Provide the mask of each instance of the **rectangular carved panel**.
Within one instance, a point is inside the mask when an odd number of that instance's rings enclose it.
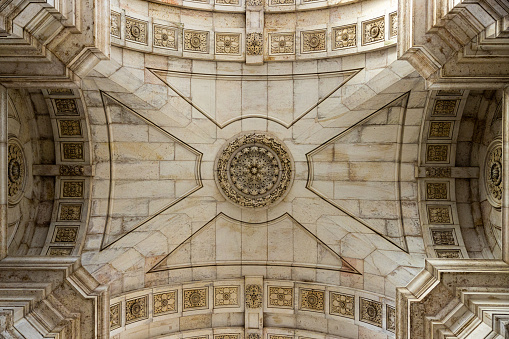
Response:
[[[293,288],[289,287],[269,286],[268,289],[268,304],[270,307],[287,308],[293,308]]]
[[[153,295],[153,299],[154,315],[161,315],[165,314],[174,313],[178,311],[177,304],[178,306],[177,294],[177,290],[176,290],[155,294]]]
[[[330,314],[337,315],[353,319],[355,315],[355,299],[353,295],[344,294],[332,292],[330,292]]]
[[[148,318],[148,295],[142,297],[131,299],[126,301],[125,311],[125,315],[126,323],[127,324]]]

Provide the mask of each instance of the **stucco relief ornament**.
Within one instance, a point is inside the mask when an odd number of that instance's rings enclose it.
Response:
[[[10,138],[8,144],[8,201],[10,204],[14,204],[18,203],[21,199],[23,195],[25,183],[26,164],[22,146],[18,139],[14,138]]]
[[[501,208],[502,190],[502,145],[501,140],[497,139],[492,142],[489,146],[486,155],[484,176],[485,174],[485,185],[487,196],[487,198],[491,205],[497,208]]]
[[[287,194],[293,180],[293,162],[289,150],[275,137],[264,132],[252,132],[242,134],[228,141],[216,159],[216,182],[222,194],[229,200],[243,207],[266,207],[280,200]]]

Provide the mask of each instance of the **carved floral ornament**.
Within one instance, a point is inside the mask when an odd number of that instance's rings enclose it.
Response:
[[[238,136],[230,140],[220,152],[216,160],[215,172],[216,182],[222,194],[230,201],[244,207],[266,207],[282,199],[288,192],[293,180],[293,162],[288,149],[272,135],[261,132],[252,132]]]
[[[23,195],[25,183],[26,171],[26,163],[25,158],[22,147],[20,142],[17,138],[13,137],[9,138],[8,147],[8,200],[10,204],[14,204],[18,203],[21,199]]]
[[[500,139],[496,139],[488,147],[485,160],[484,180],[487,197],[487,199],[494,208],[501,208],[502,192],[503,185],[502,178],[502,144]]]

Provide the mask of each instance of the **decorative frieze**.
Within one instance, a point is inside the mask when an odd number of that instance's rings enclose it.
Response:
[[[26,162],[22,146],[20,142],[17,138],[12,137],[8,139],[8,162],[7,166],[8,200],[9,204],[17,204],[21,199],[23,197],[26,180]]]
[[[62,144],[61,142],[62,154],[62,159],[65,160],[83,160],[84,158],[83,143],[81,142],[63,142]]]
[[[208,53],[209,51],[208,47],[209,43],[209,32],[205,31],[184,30],[184,51],[193,52],[204,53]]]
[[[392,332],[394,333],[396,329],[396,312],[395,307],[388,305],[386,305],[386,326],[387,330]]]
[[[126,323],[127,324],[148,318],[148,295],[142,297],[131,299],[126,301],[125,311],[125,315]]]
[[[428,137],[431,138],[444,138],[451,139],[452,137],[452,130],[453,122],[451,121],[431,121],[430,124]]]
[[[177,298],[178,292],[175,290],[166,292],[153,295],[153,304],[154,312],[153,310],[154,315],[161,315],[165,314],[174,313],[178,311],[177,306],[178,305]]]
[[[126,17],[126,23],[125,36],[126,40],[138,43],[147,45],[148,29],[148,22],[140,20],[135,19],[130,17]]]
[[[330,302],[329,300],[330,305],[329,310],[330,314],[349,318],[353,319],[355,315],[355,297],[352,295],[338,293],[334,292],[330,292]]]
[[[258,285],[251,284],[246,286],[245,294],[245,298],[246,306],[249,308],[260,308],[262,305],[262,286]]]
[[[327,34],[325,29],[322,30],[306,31],[301,32],[301,53],[305,53],[320,52],[326,51],[326,36]]]
[[[447,144],[428,144],[426,150],[426,162],[431,163],[435,162],[436,163],[448,163],[449,159],[448,154],[449,156],[449,145]]]
[[[291,54],[295,54],[295,37],[294,33],[269,33],[269,54],[274,55]]]
[[[241,47],[241,33],[215,33],[215,54],[236,55],[241,55],[240,45]]]
[[[76,100],[74,99],[53,99],[53,100],[55,107],[55,114],[58,115],[79,115],[79,113],[77,107]]]
[[[79,229],[79,226],[56,226],[55,229],[55,234],[53,238],[53,242],[60,243],[72,243],[76,242],[77,237]]]
[[[59,135],[62,137],[69,137],[80,136],[82,135],[81,124],[80,120],[58,120],[59,131]]]
[[[433,244],[434,245],[456,245],[456,241],[454,233],[454,229],[431,229],[431,233]]]
[[[333,28],[333,35],[332,48],[333,50],[351,47],[355,47],[357,43],[357,38],[356,27],[358,27],[354,24],[351,25]]]
[[[200,309],[208,308],[208,289],[206,286],[205,288],[187,289],[183,290],[183,311],[187,310]]]
[[[59,174],[62,176],[80,176],[84,175],[84,166],[80,165],[60,165],[59,170]]]
[[[360,321],[365,322],[382,328],[382,303],[375,301],[363,298],[359,298],[360,300]]]
[[[427,208],[428,218],[428,222],[431,224],[452,224],[451,209],[449,205],[438,205],[432,206],[428,205]]]
[[[81,219],[82,205],[80,204],[61,204],[60,206],[59,221],[80,221]]]
[[[428,182],[427,184],[426,182],[426,199],[429,200],[447,200],[449,197],[449,186],[448,182],[436,182],[432,183]]]
[[[111,11],[110,18],[110,34],[115,37],[120,39],[121,37],[121,14],[114,11]]]
[[[300,309],[305,310],[324,312],[325,308],[325,292],[321,290],[300,289]]]
[[[431,116],[455,116],[456,114],[456,107],[459,100],[443,99],[437,99],[435,102]]]
[[[268,304],[270,307],[285,308],[293,308],[293,287],[268,286],[268,294],[267,298],[268,300]]]
[[[153,24],[153,46],[163,48],[174,50],[178,50],[178,28],[160,25]]]
[[[461,254],[461,250],[457,249],[436,249],[435,252],[438,258],[457,259],[463,258],[463,255]]]
[[[389,29],[389,37],[392,38],[396,37],[398,34],[398,17],[397,12],[394,12],[389,15],[389,20],[390,24]]]
[[[263,1],[261,0],[247,0],[246,3],[247,6],[261,6],[263,5]]]
[[[248,33],[246,37],[246,51],[247,55],[262,55],[263,49],[263,37],[262,33]]]
[[[114,330],[121,327],[121,305],[122,304],[118,303],[111,306],[110,307],[110,330]]]
[[[239,286],[224,286],[220,287],[214,287],[214,307],[234,307],[239,306]]]
[[[73,180],[75,181],[62,181],[62,197],[67,198],[82,198],[84,193],[84,181],[79,181]]]
[[[381,17],[372,20],[363,22],[362,25],[362,44],[364,45],[381,41],[385,39],[385,17]]]
[[[433,178],[450,178],[451,176],[451,167],[426,167],[425,172],[426,177]]]
[[[48,249],[47,255],[50,256],[67,256],[71,255],[74,248],[72,247],[54,247],[50,246]]]

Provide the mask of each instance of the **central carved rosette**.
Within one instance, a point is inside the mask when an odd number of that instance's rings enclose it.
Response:
[[[252,132],[254,133],[243,134],[229,141],[219,154],[216,160],[216,181],[223,195],[231,201],[244,207],[265,207],[283,198],[292,182],[293,178],[291,155],[286,147],[274,137],[262,132]]]

